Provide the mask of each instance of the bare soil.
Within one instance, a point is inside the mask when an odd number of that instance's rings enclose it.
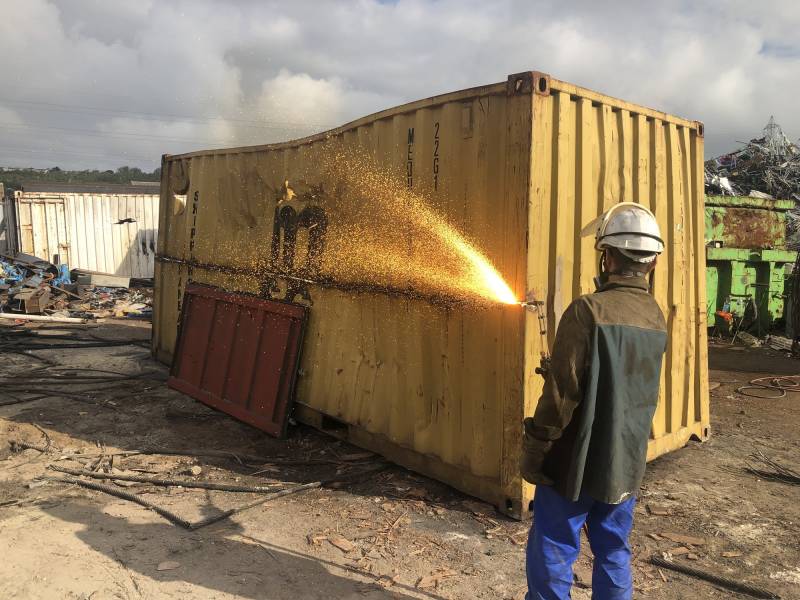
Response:
[[[84,391],[73,397],[53,397],[0,408],[0,539],[5,549],[0,566],[1,598],[198,598],[294,599],[299,598],[524,598],[524,549],[529,524],[506,519],[488,506],[433,481],[394,466],[351,481],[276,499],[194,532],[178,527],[148,509],[104,493],[41,479],[61,475],[47,468],[53,465],[176,479],[287,486],[359,472],[381,461],[303,426],[293,427],[289,439],[278,441],[165,387],[166,369],[153,361],[144,345],[34,352],[58,364],[144,375],[92,393],[98,386],[64,385],[54,379],[52,388]],[[711,347],[711,380],[721,385],[712,391],[712,437],[652,462],[642,490],[633,537],[637,597],[660,599],[744,597],[704,582],[648,565],[652,554],[670,552],[674,560],[772,590],[785,598],[800,598],[800,487],[761,479],[744,471],[749,455],[757,450],[796,470],[800,469],[797,426],[800,421],[800,393],[774,400],[749,398],[735,390],[753,377],[800,373],[800,362],[766,349]],[[134,493],[193,522],[260,498],[256,494],[103,482],[125,492]],[[109,323],[90,332],[93,336],[146,340],[150,330],[127,323]],[[190,451],[223,450],[233,453],[229,458],[118,454],[153,447]],[[591,571],[588,544],[584,544],[573,597],[588,599]],[[41,364],[23,355],[2,354],[3,374],[27,372]],[[10,440],[50,446],[49,452],[9,450]],[[673,541],[675,534],[698,539]]]

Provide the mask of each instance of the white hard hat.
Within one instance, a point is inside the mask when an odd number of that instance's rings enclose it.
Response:
[[[595,249],[600,250],[610,247],[616,248],[627,257],[637,262],[644,263],[652,262],[664,249],[664,244],[657,221],[652,212],[642,205],[631,202],[623,202],[614,206],[587,225],[582,231],[582,235],[590,235],[594,230],[595,238]]]

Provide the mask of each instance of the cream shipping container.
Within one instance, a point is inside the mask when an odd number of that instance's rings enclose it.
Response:
[[[14,193],[14,222],[12,226],[18,250],[52,262],[66,263],[72,268],[134,278],[153,278],[159,207],[159,183],[142,182],[135,184],[99,184],[35,183],[23,184],[23,189]]]

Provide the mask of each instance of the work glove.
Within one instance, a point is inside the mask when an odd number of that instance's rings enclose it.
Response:
[[[527,417],[524,421],[524,431],[520,467],[521,474],[524,479],[530,483],[540,485],[553,485],[553,480],[543,473],[543,464],[548,452],[552,446],[552,441],[542,440],[535,437],[532,432],[533,428],[533,419]]]

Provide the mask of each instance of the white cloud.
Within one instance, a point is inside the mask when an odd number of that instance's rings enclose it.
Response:
[[[6,125],[8,129],[18,128],[24,125],[24,121],[17,111],[12,108],[6,107],[0,103],[0,124]]]
[[[279,2],[186,0],[110,3],[99,0],[0,0],[0,68],[5,82],[0,101],[0,123],[17,125],[3,130],[0,164],[20,164],[33,155],[37,166],[56,164],[63,167],[113,167],[129,161],[153,169],[162,153],[235,144],[261,143],[302,136],[402,102],[474,85],[504,80],[508,73],[536,68],[577,84],[706,123],[708,156],[737,147],[736,141],[756,136],[772,113],[794,139],[800,136],[800,112],[794,107],[800,90],[800,14],[793,0],[694,2],[676,0],[653,3],[623,0],[612,3],[455,0],[400,0],[390,3],[373,0]]]
[[[288,131],[318,131],[337,126],[354,115],[354,108],[366,110],[377,102],[378,98],[371,94],[348,88],[341,78],[335,77],[328,79],[322,78],[316,79],[304,73],[298,74],[282,69],[276,76],[263,82],[260,94],[256,102],[258,117],[269,123],[285,123]]]
[[[326,79],[315,79],[306,74],[293,74],[283,68],[277,76],[263,82],[260,96],[257,102],[260,113],[271,120],[285,121],[291,124],[302,124],[307,122],[313,126],[320,124],[334,124],[343,114],[345,97],[342,82],[338,78]]]

